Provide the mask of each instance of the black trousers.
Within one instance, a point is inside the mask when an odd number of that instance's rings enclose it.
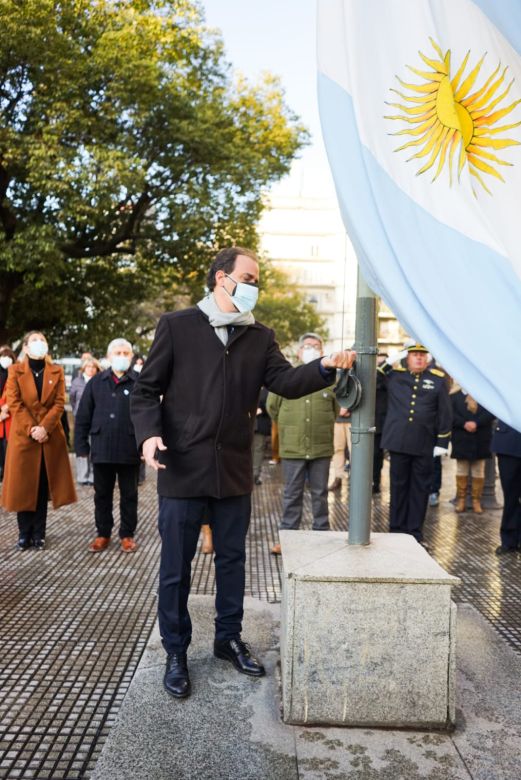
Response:
[[[521,546],[521,457],[497,454],[498,466],[504,501],[500,532],[501,538],[501,545],[506,548],[515,548]]]
[[[192,626],[187,604],[190,590],[191,572],[191,563],[195,554],[201,523],[209,523],[212,528],[215,557],[216,589],[216,601],[215,638],[220,641],[239,637],[242,629],[244,588],[245,584],[245,543],[251,514],[251,495],[247,494],[228,498],[176,498],[160,497],[160,503],[158,527],[162,542],[159,582],[158,614],[160,631],[164,648],[169,653],[186,651],[191,641]]]
[[[442,469],[441,456],[437,456],[433,458],[433,470],[431,486],[430,493],[439,493],[441,489],[442,481]]]
[[[7,444],[8,440],[5,436],[0,438],[0,482],[3,478],[5,463],[7,448]]]
[[[382,436],[381,432],[374,435],[373,469],[373,487],[380,488],[381,476],[381,472],[383,467],[384,457],[384,451],[381,447],[381,440]]]
[[[137,526],[138,488],[138,482],[139,464],[127,464],[99,463],[93,465],[94,484],[95,520],[98,536],[110,537],[114,526],[113,507],[113,495],[117,477],[120,493],[120,523],[119,534],[120,538],[133,537]]]
[[[432,455],[424,456],[417,456],[394,452],[391,452],[390,479],[391,484],[390,521],[390,532],[411,533],[418,541],[422,541],[422,529],[428,503],[428,499],[431,487],[433,463]]]
[[[35,511],[26,511],[17,513],[18,526],[19,530],[19,537],[28,540],[45,540],[49,493],[48,482],[44,459],[42,454],[40,473],[37,498],[37,505]]]

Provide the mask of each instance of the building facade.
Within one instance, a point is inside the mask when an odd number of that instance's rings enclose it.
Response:
[[[329,335],[325,347],[328,352],[349,348],[353,345],[355,335],[357,261],[353,247],[346,233],[336,199],[333,195],[320,196],[306,193],[306,188],[302,185],[297,192],[288,187],[275,189],[266,199],[264,212],[259,225],[261,252],[278,266],[316,308],[318,313],[325,319]],[[401,347],[406,334],[390,310],[380,301],[378,317],[378,344],[381,352]]]

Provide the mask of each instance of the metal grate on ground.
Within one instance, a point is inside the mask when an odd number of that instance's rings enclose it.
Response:
[[[79,504],[50,513],[47,550],[16,552],[16,522],[13,515],[0,514],[0,587],[1,621],[0,702],[0,778],[37,778],[41,780],[87,778],[129,685],[155,621],[159,540],[156,528],[157,501],[152,476],[140,490],[139,552],[125,556],[114,541],[106,553],[93,556],[85,550],[93,534],[92,491],[81,487]],[[500,512],[492,511],[479,518],[472,514],[457,516],[450,502],[453,491],[453,464],[446,461],[440,507],[429,510],[425,536],[438,562],[464,581],[455,594],[456,600],[472,602],[514,648],[521,653],[520,556],[498,559],[492,554],[498,542]],[[254,490],[252,522],[248,539],[247,594],[273,602],[280,600],[281,561],[269,553],[275,539],[282,506],[280,467],[264,465],[263,484]],[[193,567],[193,593],[209,594],[215,591],[212,558],[198,552]],[[330,495],[331,525],[336,530],[347,530],[347,481],[340,495]],[[374,500],[373,531],[387,530],[388,487],[385,467],[382,495]],[[312,527],[309,496],[305,496],[303,528]]]

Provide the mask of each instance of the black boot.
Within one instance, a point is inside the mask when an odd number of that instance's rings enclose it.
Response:
[[[187,665],[187,656],[186,652],[180,652],[167,655],[166,668],[164,678],[164,686],[166,691],[175,698],[185,698],[189,696],[191,692],[191,688]]]
[[[252,654],[248,645],[239,638],[225,641],[214,641],[214,654],[217,658],[230,661],[239,672],[251,676],[260,677],[265,675],[265,671],[264,667]]]

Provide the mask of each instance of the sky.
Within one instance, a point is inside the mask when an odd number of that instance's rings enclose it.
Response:
[[[250,80],[255,82],[263,71],[268,71],[280,77],[286,93],[286,100],[291,109],[298,114],[312,136],[310,145],[301,154],[301,161],[294,165],[291,176],[281,185],[275,185],[278,191],[299,189],[299,191],[320,188],[323,195],[333,195],[333,187],[321,134],[316,89],[316,0],[226,0],[202,0],[201,4],[205,12],[207,25],[221,30],[226,50],[226,59]]]

